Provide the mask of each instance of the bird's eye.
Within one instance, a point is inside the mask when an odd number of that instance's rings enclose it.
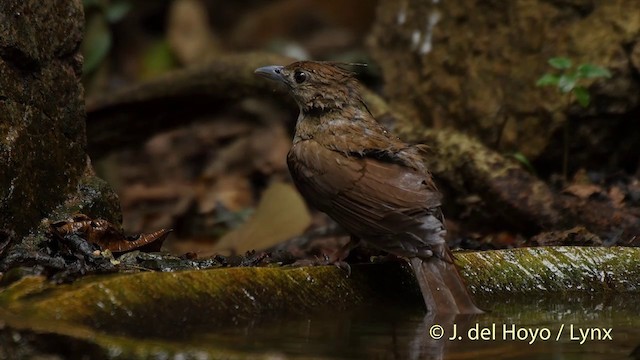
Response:
[[[294,80],[299,84],[304,82],[307,78],[307,73],[299,70],[294,73]]]

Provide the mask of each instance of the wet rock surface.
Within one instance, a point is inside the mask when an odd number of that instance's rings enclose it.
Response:
[[[22,244],[33,251],[43,239],[36,234],[44,229],[49,218],[69,215],[81,209],[86,213],[115,220],[119,219],[119,208],[115,196],[105,184],[95,177],[86,156],[84,93],[81,83],[82,57],[78,51],[83,29],[82,2],[69,0],[43,3],[39,1],[8,0],[0,3],[0,230],[5,240],[3,248],[8,251],[26,235],[32,235]],[[37,229],[39,219],[45,220]]]

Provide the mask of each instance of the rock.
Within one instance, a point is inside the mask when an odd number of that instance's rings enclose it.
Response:
[[[573,120],[572,129],[580,128],[582,135],[570,139],[574,148],[611,146],[611,138],[623,143],[636,140],[640,131],[631,112],[638,107],[638,50],[631,51],[640,38],[640,2],[633,0],[613,2],[602,0],[516,0],[507,2],[454,0],[446,1],[406,0],[394,2],[379,2],[378,17],[369,40],[370,51],[382,70],[386,84],[385,91],[393,106],[415,121],[404,126],[455,127],[481,139],[483,143],[501,151],[519,151],[532,160],[539,158],[554,159],[560,166],[557,155],[562,149],[561,129],[568,113]],[[567,100],[553,89],[536,87],[535,82],[542,74],[553,71],[546,61],[554,56],[567,56],[577,63],[592,63],[609,68],[614,75],[612,79],[591,84],[592,104],[588,109],[567,105]],[[639,144],[620,151],[627,152],[614,159],[609,148],[609,158],[602,162],[601,154],[571,158],[571,164],[596,160],[605,165],[610,158],[620,161],[633,150],[637,155]]]
[[[117,221],[120,217],[117,199],[111,190],[94,175],[86,155],[84,92],[81,83],[82,56],[78,51],[82,37],[84,20],[81,0],[69,0],[44,3],[36,0],[5,0],[0,3],[0,199],[0,231],[14,243],[19,243],[24,235],[31,234],[30,239],[41,239],[35,234],[47,226],[42,220],[51,217],[65,217],[80,210],[91,216]]]

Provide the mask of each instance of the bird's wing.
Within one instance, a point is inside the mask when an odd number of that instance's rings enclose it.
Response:
[[[373,157],[352,157],[326,148],[314,140],[306,140],[295,144],[289,155],[288,163],[295,182],[301,192],[314,206],[325,212],[350,232],[365,239],[373,236],[380,237],[389,237],[408,232],[420,237],[420,227],[424,225],[425,217],[431,217],[440,204],[440,195],[426,172],[411,168],[392,162],[383,161]]]

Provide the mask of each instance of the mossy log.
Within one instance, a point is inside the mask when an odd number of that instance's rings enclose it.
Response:
[[[640,292],[640,248],[614,247],[537,247],[505,250],[464,253],[457,253],[457,262],[461,267],[463,276],[467,281],[472,292],[480,296],[498,295],[505,296],[516,294],[547,293],[568,293],[585,291],[591,293],[622,292]]]
[[[204,325],[212,329],[240,325],[268,317],[302,317],[328,310],[348,310],[367,305],[398,306],[421,306],[421,299],[411,271],[401,261],[381,264],[354,265],[351,277],[338,268],[329,266],[290,268],[238,268],[186,271],[172,273],[152,272],[86,278],[74,284],[54,286],[41,277],[26,277],[0,293],[0,319],[10,328],[77,339],[90,348],[106,352],[115,350],[130,357],[145,357],[157,351],[175,353],[181,349],[170,341],[161,345],[147,340],[136,342],[130,338],[153,338],[182,327]],[[490,310],[497,299],[510,299],[518,295],[537,298],[587,294],[601,296],[608,294],[640,291],[640,248],[559,247],[555,248],[527,248],[481,252],[455,253],[463,276],[482,307]],[[198,349],[208,353],[221,355],[216,349]]]

